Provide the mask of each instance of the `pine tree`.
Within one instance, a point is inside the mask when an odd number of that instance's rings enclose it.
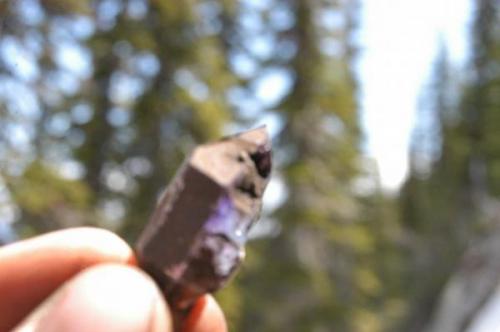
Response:
[[[360,174],[359,128],[356,97],[357,85],[351,66],[356,53],[351,38],[356,25],[357,4],[329,2],[320,3],[300,0],[286,2],[279,7],[293,17],[295,24],[278,34],[278,41],[291,43],[295,51],[286,62],[279,63],[291,72],[292,81],[290,90],[277,107],[286,123],[278,138],[279,152],[276,156],[287,187],[287,202],[276,212],[275,217],[281,226],[281,231],[277,237],[252,243],[249,259],[239,279],[243,294],[243,319],[237,330],[280,331],[284,330],[303,331],[328,331],[332,330],[353,331],[377,331],[380,323],[368,305],[379,291],[380,283],[370,258],[375,246],[374,239],[366,223],[360,219],[361,203],[354,193],[353,182]]]
[[[435,331],[456,331],[455,325],[440,325],[448,319],[448,324],[456,324],[451,316],[443,317],[443,299],[438,311],[439,295],[456,270],[463,274],[464,269],[458,270],[465,252],[488,238],[488,233],[497,228],[497,220],[491,216],[496,199],[495,167],[497,146],[494,137],[498,136],[498,127],[493,125],[497,117],[499,102],[495,92],[498,87],[500,75],[491,70],[499,60],[499,36],[495,29],[495,23],[498,19],[498,7],[493,0],[477,1],[471,34],[472,48],[468,74],[461,85],[452,85],[453,78],[443,57],[438,61],[433,79],[436,83],[430,87],[431,116],[439,134],[436,143],[438,154],[428,159],[425,176],[414,166],[401,194],[402,221],[418,242],[411,255],[413,263],[411,284],[420,285],[409,292],[409,316],[403,330],[421,331],[434,314],[433,328],[439,326]],[[461,313],[460,330],[467,328],[464,322],[471,320],[470,314]],[[413,151],[422,151],[422,145],[417,145]],[[458,307],[451,310],[457,313],[462,312]],[[469,298],[473,301],[474,293]],[[417,163],[422,161],[414,158]]]

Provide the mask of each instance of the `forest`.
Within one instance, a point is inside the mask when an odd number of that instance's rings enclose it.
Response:
[[[500,281],[500,6],[497,0],[472,0],[473,12],[469,29],[470,53],[465,70],[458,70],[449,61],[446,47],[442,47],[434,63],[429,82],[421,89],[424,101],[419,109],[410,150],[410,173],[397,193],[387,193],[380,184],[374,162],[363,153],[364,134],[360,122],[359,81],[355,66],[360,48],[356,41],[361,3],[357,0],[269,0],[265,1],[191,0],[0,0],[0,244],[59,229],[86,225],[109,229],[133,244],[152,212],[158,195],[195,145],[266,123],[272,135],[274,168],[261,219],[247,247],[247,259],[234,280],[216,296],[227,317],[231,331],[419,331],[434,332],[472,331],[475,319],[494,294]],[[278,88],[269,87],[269,81],[279,81]],[[373,185],[360,186],[360,179]]]

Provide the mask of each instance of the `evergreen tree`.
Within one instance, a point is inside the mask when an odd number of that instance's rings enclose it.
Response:
[[[435,83],[430,88],[430,117],[435,127],[426,127],[422,132],[437,132],[435,143],[437,152],[432,157],[420,158],[424,152],[429,152],[421,143],[426,141],[420,135],[413,149],[413,167],[401,193],[402,222],[418,243],[410,254],[412,264],[410,284],[419,286],[408,288],[409,308],[404,330],[421,331],[428,323],[434,313],[436,321],[446,317],[438,317],[444,308],[436,312],[440,292],[458,267],[467,248],[473,247],[499,225],[491,213],[497,213],[495,207],[497,196],[495,167],[498,149],[497,140],[499,127],[495,123],[500,105],[498,97],[499,72],[491,69],[499,65],[499,54],[500,36],[496,28],[498,17],[498,6],[495,1],[481,0],[476,5],[471,33],[471,57],[467,75],[461,85],[452,84],[453,80],[443,55],[438,60],[433,79]],[[461,319],[468,321],[471,317],[464,314]],[[440,326],[436,331],[444,331],[444,325],[433,325]],[[462,330],[468,326],[459,324]],[[426,169],[423,175],[421,164]]]
[[[352,69],[355,53],[351,38],[356,25],[357,3],[343,3],[296,0],[286,2],[286,8],[281,2],[279,8],[293,17],[294,25],[276,34],[279,42],[293,45],[294,53],[285,61],[279,57],[281,65],[291,72],[292,81],[290,90],[277,107],[286,124],[278,137],[279,150],[276,156],[287,185],[287,202],[274,214],[282,228],[277,237],[252,244],[244,274],[237,278],[242,288],[244,317],[236,330],[280,331],[284,330],[299,331],[378,331],[382,325],[371,306],[381,287],[374,265],[375,236],[370,232],[368,221],[362,218],[362,201],[356,197],[353,182],[361,175],[360,166],[358,111],[356,102],[357,84]]]

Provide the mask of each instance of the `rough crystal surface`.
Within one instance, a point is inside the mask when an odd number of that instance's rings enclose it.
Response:
[[[271,168],[271,159],[270,144],[265,128],[259,128],[241,134],[225,138],[217,142],[198,146],[187,159],[160,199],[151,219],[139,239],[136,249],[140,265],[154,277],[164,292],[171,304],[180,309],[188,307],[202,294],[215,291],[224,285],[243,260],[247,233],[260,214],[262,196],[269,179]]]

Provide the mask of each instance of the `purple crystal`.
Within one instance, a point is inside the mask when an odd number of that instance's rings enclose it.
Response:
[[[249,229],[260,213],[262,196],[269,179],[271,164],[270,144],[265,128],[258,128],[217,142],[199,146],[190,155],[159,201],[151,220],[140,237],[136,247],[139,264],[153,276],[163,290],[170,304],[179,309],[187,308],[202,294],[215,291],[224,285],[243,260],[244,254],[244,247]]]
[[[212,234],[216,234],[224,236],[236,244],[241,245],[245,245],[247,232],[252,223],[253,220],[239,212],[234,205],[229,195],[223,195],[217,203],[216,209],[206,223],[204,227],[205,232]]]

